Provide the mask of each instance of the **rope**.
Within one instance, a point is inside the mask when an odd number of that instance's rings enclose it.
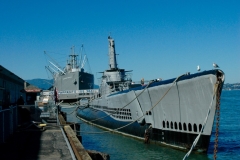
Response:
[[[58,106],[59,106],[62,102],[63,104],[63,100],[57,104],[55,105]]]
[[[82,109],[89,108],[87,107],[81,107],[79,106],[75,108],[72,112],[68,113],[67,114],[67,115],[71,115],[73,113],[78,109],[84,110]],[[84,103],[87,104],[89,103]]]
[[[113,132],[126,127],[132,124],[140,119],[147,114],[145,113],[137,119],[128,124],[118,128],[114,129],[110,129],[109,131],[96,132],[92,132],[78,131],[81,133],[96,134],[100,134],[109,132]],[[171,86],[159,100],[154,106],[152,106],[148,112],[152,110],[154,109],[152,108],[155,108],[160,101],[164,98],[173,86],[178,79],[183,76],[187,74],[184,74],[180,76],[175,79]]]
[[[79,106],[75,108],[72,112],[68,113],[67,114],[67,115],[71,115],[73,113],[78,109],[81,108],[83,108],[82,110],[86,108],[89,108],[87,107],[83,107],[85,108]],[[83,106],[86,105],[87,105],[95,99],[91,99],[89,102],[82,104]],[[70,103],[70,105],[71,105],[71,104]]]
[[[202,133],[206,124],[208,117],[210,113],[210,111],[212,107],[213,101],[215,97],[218,86],[218,84],[215,84],[213,97],[212,98],[210,105],[208,110],[207,115],[203,123],[203,127],[202,127],[200,132],[196,138],[195,139],[190,149],[184,157],[183,160],[184,160],[191,154],[192,150],[196,145],[198,141],[199,140]]]
[[[121,110],[117,110],[110,114],[96,119],[89,121],[92,122],[105,118],[114,114],[120,111],[126,107],[131,103],[137,98],[148,88],[150,84],[154,82],[155,81],[150,81],[146,87],[145,86],[144,90],[140,91],[142,92],[140,93],[132,100],[124,106],[121,108],[119,109]]]
[[[75,112],[78,108],[77,106],[72,112],[66,114],[69,115],[70,115]]]

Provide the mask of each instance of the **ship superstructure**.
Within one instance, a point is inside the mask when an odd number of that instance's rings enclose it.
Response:
[[[100,73],[103,73],[101,80],[100,89],[100,94],[103,95],[108,95],[112,93],[129,89],[132,84],[131,71],[125,71],[125,69],[121,69],[117,67],[117,63],[116,56],[114,40],[110,37],[108,37],[109,43],[109,69],[102,72]]]

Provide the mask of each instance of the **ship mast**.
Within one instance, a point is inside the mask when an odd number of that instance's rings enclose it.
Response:
[[[72,54],[68,56],[71,57],[70,60],[70,64],[73,69],[77,68],[77,58],[78,54],[77,56],[74,51],[74,45],[72,48],[71,46]]]
[[[109,43],[109,62],[110,70],[114,70],[118,69],[117,66],[116,56],[115,49],[114,39],[112,39],[109,35],[108,39]]]

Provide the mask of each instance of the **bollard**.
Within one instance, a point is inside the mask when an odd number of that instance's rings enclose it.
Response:
[[[80,142],[81,144],[82,142],[82,136],[78,135],[77,136],[77,137]]]
[[[80,131],[80,123],[75,123],[76,129],[78,131]]]

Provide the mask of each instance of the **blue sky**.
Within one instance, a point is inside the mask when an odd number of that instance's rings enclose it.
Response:
[[[32,0],[15,1],[9,0],[0,0],[0,64],[20,77],[26,80],[36,78],[51,78],[45,69],[47,63],[44,51],[61,64],[65,65],[71,46],[75,46],[76,53],[80,53],[80,46],[84,43],[84,50],[87,55],[91,69],[97,80],[101,75],[96,73],[108,69],[108,42],[107,38],[110,34],[115,39],[118,64],[119,67],[128,70],[133,70],[132,80],[138,81],[143,77],[147,80],[153,79],[161,77],[163,79],[173,78],[187,72],[193,73],[197,72],[197,65],[200,65],[202,71],[212,69],[212,63],[215,61],[226,74],[226,83],[233,83],[240,82],[240,1],[205,1],[185,0],[181,1],[161,0],[123,0],[119,1],[99,0],[92,1],[88,0],[57,1],[40,0],[42,1]]]

